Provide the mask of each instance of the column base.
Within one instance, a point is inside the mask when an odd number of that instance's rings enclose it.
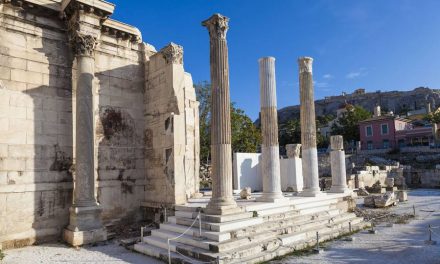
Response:
[[[211,197],[211,200],[203,211],[204,213],[212,215],[224,215],[237,213],[242,211],[242,209],[238,206],[233,198],[225,199],[214,199],[214,201]]]
[[[347,187],[337,186],[332,186],[328,192],[329,193],[337,193],[352,194],[353,192],[352,190]]]
[[[104,227],[99,229],[90,230],[84,231],[72,231],[68,229],[64,229],[63,237],[64,241],[68,243],[73,246],[80,246],[93,243],[105,241],[107,240],[107,232]]]
[[[257,197],[256,200],[258,202],[266,202],[275,203],[284,201],[289,200],[288,198],[284,197],[282,193],[263,193],[261,197]]]
[[[299,193],[298,194],[299,197],[319,197],[326,196],[327,194],[319,190],[303,189],[303,191]]]
[[[69,209],[70,213],[70,220],[69,224],[65,230],[63,237],[66,242],[74,246],[78,246],[101,241],[105,241],[107,238],[107,233],[101,222],[100,216],[102,209],[99,205],[95,204],[90,206],[78,206],[74,205]]]

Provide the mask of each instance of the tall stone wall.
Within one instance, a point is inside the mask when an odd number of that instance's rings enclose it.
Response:
[[[146,66],[146,73],[148,77],[146,84],[146,128],[145,132],[146,152],[146,170],[147,178],[145,195],[146,199],[144,205],[148,207],[160,207],[164,205],[168,206],[185,203],[186,199],[198,191],[198,156],[199,152],[198,131],[198,103],[196,99],[191,76],[183,70],[183,50],[181,46],[172,43],[159,52],[151,56]]]
[[[139,43],[110,36],[103,35],[101,43],[95,53],[95,85],[96,89],[95,118],[96,174],[98,190],[97,200],[103,208],[102,217],[104,222],[119,218],[128,218],[134,221],[139,215],[139,207],[144,198],[145,175],[144,136],[145,112],[144,91],[144,50],[149,51],[151,47]]]
[[[0,243],[4,242],[4,247],[17,246],[33,243],[37,237],[42,239],[58,236],[68,222],[69,209],[72,193],[72,175],[71,168],[73,156],[72,130],[72,107],[71,60],[64,23],[57,19],[51,19],[42,15],[26,14],[20,8],[5,4],[0,4]]]
[[[0,1],[0,244],[3,248],[18,247],[40,241],[59,239],[63,230],[69,222],[69,209],[72,204],[73,180],[75,176],[75,113],[76,61],[69,43],[68,24],[60,17],[61,1],[44,0],[41,5],[25,1]],[[136,221],[141,214],[141,205],[153,207],[183,203],[198,190],[199,143],[198,138],[198,104],[190,75],[184,71],[182,57],[176,63],[170,62],[169,47],[157,53],[153,46],[140,42],[140,33],[134,27],[106,18],[99,26],[101,33],[94,53],[95,65],[93,83],[93,98],[95,155],[94,174],[97,199],[103,209],[101,217],[104,224],[113,223],[119,220]],[[89,1],[93,5],[101,1]]]

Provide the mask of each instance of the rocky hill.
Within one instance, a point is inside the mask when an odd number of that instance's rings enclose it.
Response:
[[[338,96],[333,96],[318,100],[315,101],[316,116],[321,116],[331,114],[336,115],[336,111],[340,106],[346,102],[354,105],[358,105],[372,112],[373,112],[373,108],[376,104],[380,105],[383,111],[392,111],[396,114],[404,115],[408,111],[421,109],[426,107],[428,102],[433,110],[440,106],[440,90],[423,87],[419,87],[411,91],[391,91],[383,92],[379,91],[375,92],[365,93],[363,89],[359,89],[350,94],[345,94]],[[289,120],[299,118],[299,105],[282,108],[278,112],[279,123],[284,123]],[[258,124],[259,120],[255,122]]]

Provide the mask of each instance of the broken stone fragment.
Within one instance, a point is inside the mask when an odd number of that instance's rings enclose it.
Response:
[[[197,192],[198,193],[194,193],[192,196],[192,198],[198,199],[196,198],[202,198],[204,196],[203,193]]]
[[[377,196],[374,197],[374,201],[375,207],[381,208],[386,207],[397,204],[397,200],[395,194],[394,196],[394,192],[386,192],[385,194]]]
[[[394,187],[394,178],[387,178],[386,177],[385,182],[386,187]]]
[[[407,191],[401,190],[402,191],[397,191],[396,194],[396,199],[400,200],[399,201],[399,202],[403,202],[408,200],[408,198]]]
[[[251,199],[251,189],[250,187],[246,187],[242,189],[240,193],[240,197],[241,199],[245,199],[247,200]]]
[[[364,206],[369,207],[375,207],[374,198],[374,196],[368,196],[364,198]]]
[[[364,188],[359,188],[357,194],[360,196],[368,196],[371,194]]]

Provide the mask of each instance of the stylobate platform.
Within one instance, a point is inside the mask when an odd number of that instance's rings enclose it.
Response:
[[[151,236],[144,237],[143,241],[135,245],[134,250],[163,260],[168,262],[168,248],[173,263],[195,263],[200,262],[227,263],[256,263],[269,260],[306,247],[316,244],[316,232],[319,232],[320,242],[363,228],[369,224],[350,212],[352,196],[346,194],[328,193],[318,197],[300,197],[290,193],[284,193],[286,199],[272,203],[255,201],[261,195],[256,193],[251,200],[243,200],[236,197],[237,204],[241,208],[239,213],[227,215],[209,215],[202,212],[209,201],[210,196],[189,200],[187,205],[175,205],[175,216],[168,217],[168,221],[160,225],[159,229],[153,230]],[[200,213],[201,221],[197,218]],[[168,238],[170,242],[168,247]]]

